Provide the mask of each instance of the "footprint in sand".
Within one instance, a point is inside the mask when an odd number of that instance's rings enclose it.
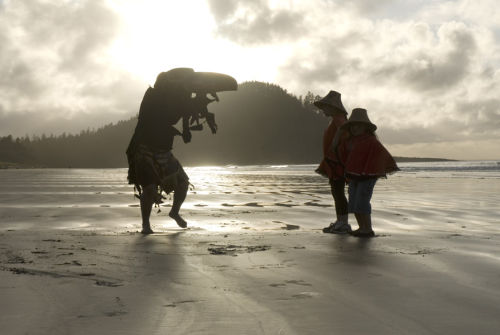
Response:
[[[300,226],[291,224],[286,224],[286,226],[281,228],[281,229],[286,230],[296,230],[300,229]]]
[[[292,298],[297,299],[313,298],[319,296],[319,293],[317,292],[300,292],[299,294],[293,295],[292,294]]]
[[[38,251],[31,251],[32,254],[46,254],[49,252],[45,251],[40,251],[36,250]]]
[[[236,254],[256,252],[269,250],[271,247],[266,245],[250,246],[228,245],[222,245],[210,244],[211,247],[207,248],[211,255],[229,255],[236,256]]]
[[[99,286],[110,287],[115,287],[122,286],[122,284],[114,282],[107,281],[103,280],[96,280],[95,283],[95,285]]]
[[[169,307],[174,308],[181,304],[194,303],[202,302],[204,300],[182,300],[184,301],[179,301],[175,302],[165,305],[162,306],[164,307]]]
[[[311,286],[313,285],[302,280],[288,280],[284,282],[288,284],[293,284],[303,286]]]
[[[284,287],[288,285],[286,284],[290,284],[302,286],[311,286],[313,285],[302,280],[287,280],[282,283],[274,283],[269,285],[269,286],[274,287]]]
[[[105,316],[111,317],[124,315],[128,313],[123,309],[125,309],[125,305],[120,298],[121,297],[115,297],[115,302],[118,307],[118,309],[114,311],[104,313]]]
[[[325,207],[332,207],[332,205],[317,203],[316,201],[318,200],[314,200],[314,201],[305,202],[304,205],[308,206]]]
[[[120,316],[128,313],[124,311],[113,311],[111,312],[105,312],[104,315],[108,317],[111,317]]]
[[[54,272],[35,270],[36,269],[18,268],[12,267],[14,268],[11,268],[5,269],[15,274],[36,275],[43,276],[47,276],[55,278],[58,278],[65,277],[65,275]]]
[[[247,203],[242,206],[257,207],[263,207],[263,206],[255,202],[249,202],[251,203]]]
[[[273,205],[277,206],[286,207],[290,207],[299,206],[296,204],[280,203],[276,203]]]
[[[75,254],[72,252],[68,252],[70,253],[63,253],[56,255],[56,257],[63,256],[70,256]]]
[[[10,251],[8,251],[4,254],[7,258],[6,263],[9,264],[23,264],[27,263],[27,262],[22,256],[14,254]],[[32,263],[32,261],[29,261],[28,263]]]

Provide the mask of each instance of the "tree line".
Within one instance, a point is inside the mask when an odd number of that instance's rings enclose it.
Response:
[[[321,97],[309,92],[303,97],[292,95],[278,85],[259,82],[247,82],[240,85],[238,91],[220,93],[220,103],[209,104],[209,110],[215,114],[219,130],[215,136],[208,129],[193,133],[192,143],[184,144],[180,138],[176,138],[174,145],[174,154],[187,166],[202,165],[297,164],[318,162],[321,156],[321,138],[329,121],[317,111],[312,103]],[[46,135],[16,138],[10,135],[0,138],[0,161],[5,165],[48,167],[109,168],[127,166],[125,151],[137,122],[137,116],[132,118],[109,124],[97,129],[86,129],[77,134]]]

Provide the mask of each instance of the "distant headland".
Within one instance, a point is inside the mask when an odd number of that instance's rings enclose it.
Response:
[[[431,162],[452,161],[456,161],[456,160],[440,158],[431,158],[411,157],[397,157],[397,156],[393,158],[397,161],[396,162],[404,163],[402,162]]]

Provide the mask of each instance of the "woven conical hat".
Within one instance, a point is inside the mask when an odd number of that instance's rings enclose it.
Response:
[[[366,123],[371,131],[375,131],[378,127],[370,121],[367,114],[367,110],[362,108],[356,108],[354,109],[353,109],[351,114],[347,122],[342,125],[342,128],[346,128],[350,126],[350,124],[355,123]]]
[[[314,103],[315,106],[321,109],[326,105],[334,108],[346,114],[347,114],[347,112],[343,105],[341,101],[341,94],[338,92],[334,91],[330,91],[326,96],[319,100],[315,102]]]

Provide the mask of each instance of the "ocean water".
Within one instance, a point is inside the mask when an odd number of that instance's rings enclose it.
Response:
[[[399,163],[398,165],[401,169],[403,173],[410,174],[414,174],[421,177],[436,177],[467,178],[500,178],[500,161],[492,160],[490,161],[454,161],[432,162],[417,162]]]
[[[500,161],[492,160],[486,161],[451,161],[429,162],[413,162],[397,163],[401,170],[397,174],[411,175],[415,175],[419,177],[445,177],[458,178],[462,177],[467,178],[500,178]],[[297,175],[310,176],[315,175],[314,170],[318,165],[313,164],[307,164],[303,165],[266,165],[244,166],[197,167],[192,171],[211,171],[221,173],[235,174],[239,175],[248,174],[277,175]]]
[[[10,169],[0,170],[0,205],[8,201],[31,204],[43,202],[44,195],[56,194],[60,196],[66,194],[68,199],[76,195],[115,195],[131,195],[133,191],[133,186],[127,184],[127,169]],[[185,168],[194,187],[194,194],[210,194],[215,195],[222,194],[284,192],[312,193],[316,192],[325,193],[329,192],[326,179],[315,173],[316,164],[302,165],[209,166]],[[446,161],[439,162],[398,163],[401,171],[389,176],[388,180],[399,178],[437,178],[500,179],[500,161]]]

